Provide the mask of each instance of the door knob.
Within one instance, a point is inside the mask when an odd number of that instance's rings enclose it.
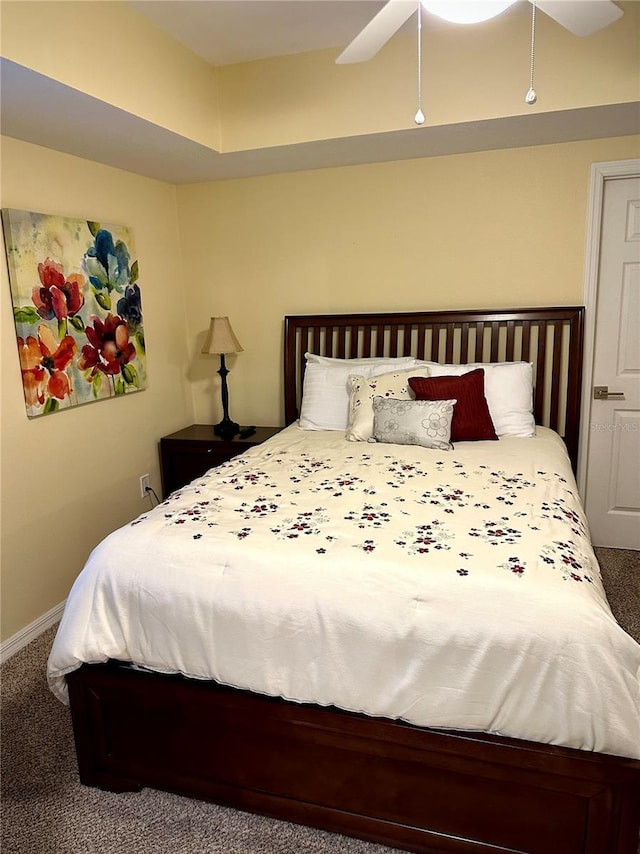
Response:
[[[606,400],[611,398],[620,399],[624,399],[624,392],[611,392],[608,390],[608,386],[594,386],[593,393],[594,399],[599,400]]]

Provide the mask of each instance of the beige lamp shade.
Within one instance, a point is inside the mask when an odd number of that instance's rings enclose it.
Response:
[[[243,349],[233,331],[228,316],[222,317],[212,317],[207,335],[202,351],[205,354],[225,354],[241,352]]]

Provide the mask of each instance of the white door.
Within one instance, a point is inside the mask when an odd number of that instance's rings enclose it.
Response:
[[[585,506],[594,545],[618,548],[640,549],[640,177],[610,178],[604,184],[596,307],[593,368],[590,413],[588,442]]]

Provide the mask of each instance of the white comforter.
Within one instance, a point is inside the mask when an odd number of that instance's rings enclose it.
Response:
[[[65,675],[83,663],[119,659],[161,672],[176,672],[286,698],[400,719],[425,726],[478,730],[640,759],[640,646],[618,626],[608,606],[564,447],[558,436],[542,427],[535,438],[459,444],[450,453],[405,446],[346,442],[342,432],[308,433],[293,425],[263,445],[211,472],[113,534],[95,549],[73,588],[49,659],[49,684],[59,699],[66,699]]]

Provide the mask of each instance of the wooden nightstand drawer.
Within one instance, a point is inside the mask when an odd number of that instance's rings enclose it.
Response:
[[[237,436],[231,440],[225,440],[215,436],[212,425],[195,424],[162,438],[160,442],[160,455],[163,491],[164,497],[203,474],[211,468],[221,464],[269,438],[280,431],[281,427],[256,427],[256,431],[249,437],[242,439]]]

